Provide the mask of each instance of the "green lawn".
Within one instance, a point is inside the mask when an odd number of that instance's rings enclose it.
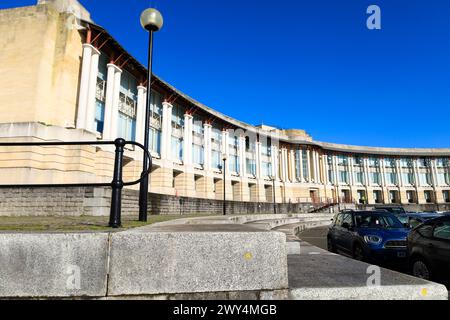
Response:
[[[109,231],[114,230],[108,227],[109,217],[97,217],[83,216],[81,217],[0,217],[0,231],[65,231],[69,232],[82,231]],[[155,223],[184,218],[199,217],[206,216],[204,215],[148,215],[148,222],[139,222],[137,216],[128,216],[122,217],[122,228],[117,230],[122,230],[139,227]]]

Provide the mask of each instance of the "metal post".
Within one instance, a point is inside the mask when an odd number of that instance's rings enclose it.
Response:
[[[224,157],[223,162],[223,215],[226,215],[226,160]]]
[[[149,29],[149,37],[148,60],[147,85],[147,99],[145,115],[144,138],[144,146],[147,151],[149,148],[149,132],[150,122],[151,94],[152,69],[153,47],[153,31]],[[139,205],[139,221],[147,222],[148,199],[149,175],[146,175],[145,173],[148,167],[148,163],[149,159],[144,151],[143,160],[143,170],[141,175],[142,179],[140,184]]]
[[[115,151],[114,172],[113,179],[111,183],[112,191],[111,203],[110,216],[109,226],[113,228],[117,228],[121,227],[121,197],[122,191],[124,184],[122,178],[122,171],[124,148],[126,141],[120,138],[115,140],[115,145],[116,149]]]
[[[272,179],[273,183],[273,200],[274,214],[277,214],[276,205],[276,200],[275,195],[276,197],[275,188],[275,178]]]

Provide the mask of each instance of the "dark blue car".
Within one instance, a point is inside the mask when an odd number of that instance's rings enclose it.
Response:
[[[398,262],[405,263],[407,256],[407,237],[409,230],[398,219],[394,214],[388,212],[374,211],[350,211],[337,214],[333,220],[333,223],[329,230],[327,237],[328,250],[332,252],[340,252],[349,255],[358,260],[372,262]]]

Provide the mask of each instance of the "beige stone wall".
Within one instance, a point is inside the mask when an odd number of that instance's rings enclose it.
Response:
[[[37,122],[64,127],[73,127],[77,102],[79,69],[82,50],[82,40],[79,31],[75,29],[69,29],[68,21],[68,15],[56,12],[51,6],[41,5],[0,11],[0,60],[0,102],[0,123]]]

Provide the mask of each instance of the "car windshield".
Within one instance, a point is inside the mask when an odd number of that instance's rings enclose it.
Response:
[[[356,214],[355,217],[356,225],[359,227],[382,228],[403,228],[403,224],[395,217],[391,215],[375,214],[377,215],[371,214],[372,215],[364,214]]]

